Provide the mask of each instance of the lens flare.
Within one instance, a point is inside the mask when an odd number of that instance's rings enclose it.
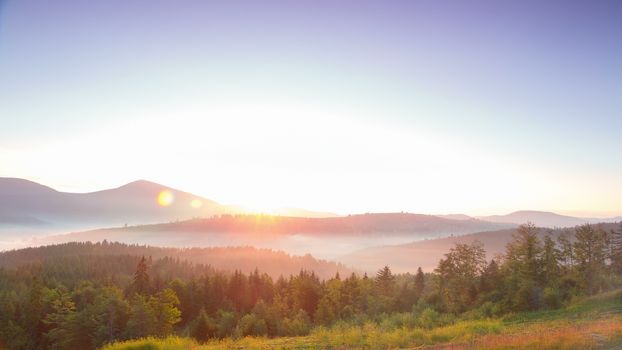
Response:
[[[203,204],[201,200],[199,199],[193,199],[190,204],[192,208],[197,209],[201,208]]]
[[[174,200],[174,196],[172,192],[168,190],[163,190],[158,194],[157,201],[159,205],[165,207],[171,205]]]

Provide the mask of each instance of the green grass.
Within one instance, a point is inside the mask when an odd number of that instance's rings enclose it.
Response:
[[[591,319],[595,317],[601,317],[610,314],[622,314],[622,291],[617,290],[590,297],[583,298],[572,303],[567,307],[555,310],[532,312],[527,312],[505,316],[504,319],[506,323],[526,323],[536,321],[542,321],[564,319],[570,320]]]
[[[189,338],[169,337],[163,339],[153,338],[148,338],[120,342],[104,346],[101,350],[121,350],[119,349],[128,350],[175,350],[198,349],[198,345],[194,340]]]
[[[576,301],[569,306],[558,310],[522,313],[510,315],[497,319],[462,320],[449,325],[428,329],[412,326],[384,327],[376,323],[370,322],[360,325],[338,325],[331,327],[319,327],[314,329],[309,336],[273,338],[249,337],[238,339],[215,340],[202,345],[185,338],[148,339],[117,343],[103,348],[107,350],[171,350],[186,349],[205,350],[228,349],[280,349],[284,350],[303,349],[367,349],[371,350],[413,348],[424,349],[428,346],[443,344],[451,344],[454,349],[613,349],[622,344],[622,291],[616,291]]]

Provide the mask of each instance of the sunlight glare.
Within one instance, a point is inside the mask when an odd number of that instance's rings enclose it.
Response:
[[[202,207],[203,205],[202,201],[199,199],[196,198],[191,201],[190,206],[195,209],[198,209]]]
[[[157,201],[159,205],[165,207],[171,205],[174,200],[174,196],[172,192],[168,190],[163,190],[158,194]]]

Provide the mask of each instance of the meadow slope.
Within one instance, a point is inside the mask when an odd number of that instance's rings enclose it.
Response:
[[[101,350],[136,350],[141,349],[174,350],[190,349],[199,350],[234,349],[415,349],[614,349],[622,346],[622,290],[619,290],[575,301],[565,308],[552,311],[531,312],[509,315],[502,318],[486,317],[464,317],[459,320],[445,324],[439,319],[420,320],[409,319],[409,314],[403,314],[380,323],[348,324],[339,324],[329,328],[319,327],[314,329],[309,336],[301,337],[264,338],[250,337],[234,339],[215,340],[201,345],[189,338],[143,339],[107,345]]]

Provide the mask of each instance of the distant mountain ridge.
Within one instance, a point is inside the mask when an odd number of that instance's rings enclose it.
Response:
[[[0,225],[30,227],[34,226],[63,227],[81,227],[81,225],[102,226],[147,223],[164,222],[231,212],[231,209],[211,200],[169,187],[144,180],[138,180],[116,188],[87,193],[75,193],[61,192],[28,180],[12,178],[0,178]],[[158,205],[157,198],[162,191],[169,191],[174,198],[169,206]],[[195,207],[190,206],[195,201]]]
[[[212,200],[170,187],[145,180],[137,180],[115,188],[86,193],[78,193],[62,192],[29,180],[14,178],[0,177],[0,228],[22,228],[67,230],[101,227],[146,224],[168,222],[231,213],[243,213],[248,211],[236,206],[220,204]],[[333,213],[312,211],[299,208],[279,208],[277,214],[306,217],[336,217]],[[166,206],[158,205],[157,199],[162,190],[172,193],[172,202]]]
[[[514,227],[514,224],[494,223],[474,219],[466,220],[451,220],[429,215],[402,213],[376,213],[324,218],[309,218],[263,215],[223,215],[206,218],[159,224],[120,227],[78,232],[48,237],[31,243],[35,245],[75,241],[100,241],[104,239],[129,243],[181,247],[197,247],[251,245],[256,247],[278,249],[297,255],[311,254],[320,258],[329,259],[367,247],[389,244],[398,244],[433,238]]]
[[[502,222],[520,224],[530,222],[537,226],[553,228],[557,227],[561,228],[566,227],[572,227],[588,223],[594,223],[615,222],[620,221],[621,217],[603,218],[586,218],[561,215],[553,212],[535,211],[524,210],[522,211],[518,211],[505,215],[497,215],[477,217],[480,219],[492,222]]]
[[[476,219],[462,220],[445,219],[430,215],[407,213],[370,213],[364,214],[320,218],[312,217],[296,217],[272,215],[223,215],[216,217],[187,220],[187,221],[138,226],[126,228],[127,232],[139,230],[146,231],[193,232],[235,232],[260,233],[267,232],[277,234],[305,234],[324,235],[329,234],[352,235],[379,234],[411,234],[415,233],[436,235],[451,234],[461,234],[475,232],[479,230],[492,230],[516,226],[508,223],[492,223]]]
[[[601,223],[622,221],[622,216],[606,218],[594,218],[576,217],[563,215],[552,212],[529,210],[522,210],[503,215],[477,216],[473,217],[463,214],[458,214],[436,215],[439,217],[458,220],[477,219],[490,222],[503,223],[507,223],[519,225],[525,223],[530,222],[537,226],[553,228],[573,227],[587,223]]]

